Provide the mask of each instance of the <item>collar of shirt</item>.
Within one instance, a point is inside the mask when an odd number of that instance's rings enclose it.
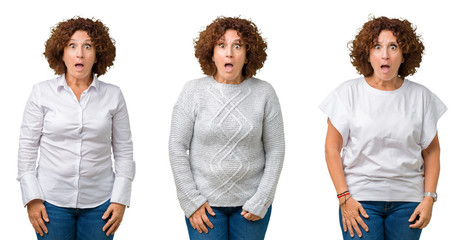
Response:
[[[56,87],[57,93],[60,89],[64,89],[67,91],[71,91],[71,90],[65,79],[65,74],[62,74],[58,79],[57,85]],[[86,91],[88,91],[93,88],[98,91],[99,87],[100,84],[96,74],[95,75],[94,73],[92,82]]]

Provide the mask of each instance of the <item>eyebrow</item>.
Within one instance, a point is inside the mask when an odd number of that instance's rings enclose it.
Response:
[[[90,37],[89,39],[84,39],[84,42],[91,42],[91,41]],[[78,41],[76,39],[72,39],[72,38],[68,41]]]

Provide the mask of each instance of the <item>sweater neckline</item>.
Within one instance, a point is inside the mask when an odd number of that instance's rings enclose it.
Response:
[[[251,78],[248,78],[238,84],[233,84],[221,83],[216,81],[213,76],[208,76],[208,80],[211,84],[213,86],[216,88],[223,89],[241,89],[245,87],[249,84]]]

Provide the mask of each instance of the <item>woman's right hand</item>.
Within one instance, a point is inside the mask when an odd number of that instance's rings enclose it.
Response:
[[[369,229],[361,217],[360,214],[365,218],[370,218],[360,203],[351,197],[346,200],[346,203],[344,197],[340,198],[341,209],[343,228],[344,232],[349,231],[351,237],[354,237],[353,229],[361,239],[362,233],[359,227],[359,225],[368,233]]]
[[[212,229],[213,225],[208,218],[206,214],[207,211],[211,216],[215,216],[215,214],[213,210],[208,203],[209,202],[206,202],[190,216],[189,220],[191,224],[192,227],[200,233],[208,233],[208,230],[206,226],[207,226]]]
[[[48,215],[46,211],[46,209],[41,199],[35,199],[30,201],[27,205],[27,209],[30,221],[33,226],[34,230],[41,236],[48,233],[48,229],[45,225],[44,221],[48,223],[49,221]]]

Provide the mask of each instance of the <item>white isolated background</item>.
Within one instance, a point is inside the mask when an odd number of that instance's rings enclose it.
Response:
[[[279,94],[284,116],[287,148],[284,167],[274,202],[272,215],[266,239],[270,240],[293,239],[341,239],[338,217],[338,201],[326,167],[324,156],[324,144],[326,129],[326,117],[318,108],[319,103],[340,83],[359,76],[349,61],[347,45],[370,15],[407,19],[418,26],[417,32],[422,35],[426,50],[419,71],[409,79],[425,85],[441,98],[449,109],[438,123],[441,146],[441,174],[438,188],[439,200],[435,206],[431,223],[423,232],[421,239],[459,238],[464,194],[461,177],[464,166],[462,151],[464,104],[462,65],[464,30],[458,1],[372,1],[256,1],[246,0],[224,1],[86,1],[23,1],[19,0],[0,3],[0,77],[2,86],[0,96],[1,111],[0,128],[1,165],[0,170],[1,197],[0,224],[1,239],[35,239],[35,235],[22,204],[19,184],[16,180],[18,135],[24,106],[34,83],[55,77],[42,54],[52,26],[61,21],[77,15],[100,19],[109,27],[111,36],[116,40],[117,54],[115,64],[101,80],[121,86],[126,99],[131,119],[137,175],[133,184],[132,205],[126,212],[123,222],[114,239],[188,239],[184,218],[177,199],[168,157],[168,139],[172,106],[186,81],[204,76],[194,55],[193,40],[217,16],[240,16],[256,22],[268,44],[268,59],[257,77],[270,82]]]

